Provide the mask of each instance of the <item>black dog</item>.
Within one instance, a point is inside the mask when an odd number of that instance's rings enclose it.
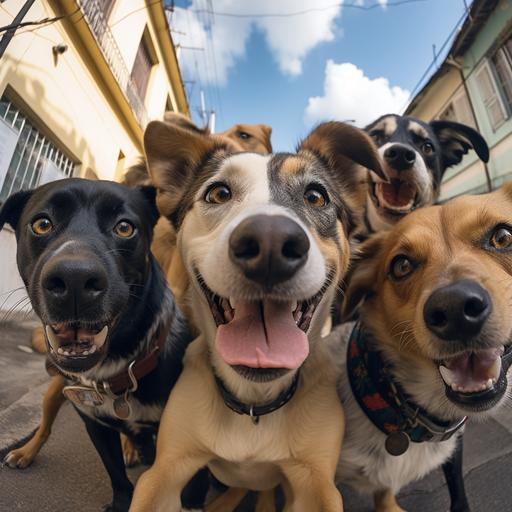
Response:
[[[382,158],[384,171],[389,179],[388,184],[369,172],[365,221],[367,234],[387,229],[405,215],[415,209],[433,204],[438,200],[441,182],[446,169],[461,162],[462,158],[470,149],[474,149],[481,160],[487,162],[489,158],[489,149],[483,137],[471,127],[451,121],[434,121],[427,123],[413,117],[390,114],[381,117],[365,128],[379,148],[379,152]]]
[[[190,338],[187,327],[162,274],[150,251],[153,227],[159,216],[155,203],[155,189],[151,187],[133,189],[111,182],[97,182],[79,179],[67,179],[44,185],[34,190],[18,192],[9,198],[0,210],[0,229],[6,222],[16,230],[18,267],[35,311],[45,326],[49,361],[71,382],[64,392],[74,404],[109,474],[113,490],[113,502],[105,509],[124,512],[129,508],[133,487],[126,474],[119,435],[122,431],[133,441],[144,463],[152,463],[155,455],[154,438],[165,402],[182,369],[182,359]],[[203,473],[196,481],[197,490],[187,493],[195,499],[185,506],[200,509],[206,491]]]

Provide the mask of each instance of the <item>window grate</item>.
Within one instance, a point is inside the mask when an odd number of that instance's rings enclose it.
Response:
[[[66,155],[51,141],[35,127],[25,113],[4,95],[0,99],[0,117],[17,135],[16,145],[0,190],[0,203],[6,200],[11,194],[20,190],[32,188],[53,179],[71,177],[75,171],[76,163]]]

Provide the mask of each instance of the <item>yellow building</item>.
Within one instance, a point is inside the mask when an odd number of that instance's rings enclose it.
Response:
[[[142,152],[142,133],[149,119],[160,118],[167,109],[189,115],[187,100],[162,2],[151,0],[35,0],[23,19],[23,23],[44,21],[44,23],[20,26],[0,59],[0,204],[13,192],[67,176],[98,177],[102,179],[120,179],[126,165]],[[13,233],[5,229],[0,234],[0,309],[5,309],[16,302],[16,294],[5,301],[9,291],[21,285],[15,265],[15,242]],[[0,27],[10,26],[26,1],[8,0],[0,3]]]

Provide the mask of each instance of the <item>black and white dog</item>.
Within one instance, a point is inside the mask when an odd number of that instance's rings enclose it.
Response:
[[[45,326],[49,361],[68,379],[70,385],[64,391],[79,413],[110,477],[113,489],[113,501],[105,510],[125,511],[129,508],[133,487],[126,474],[118,432],[124,432],[133,442],[145,463],[152,463],[155,453],[154,439],[164,405],[182,369],[182,357],[190,339],[187,326],[150,251],[153,228],[159,216],[155,203],[155,189],[151,187],[133,189],[111,182],[96,182],[80,179],[67,179],[47,184],[33,190],[19,192],[10,197],[0,210],[0,229],[6,222],[16,230],[18,267],[34,309]],[[200,491],[196,493],[200,503],[188,505],[193,509],[201,505]]]
[[[441,182],[446,169],[461,162],[463,157],[469,150],[474,149],[481,160],[485,162],[489,161],[489,148],[481,135],[469,126],[449,121],[434,121],[427,123],[413,117],[390,114],[380,117],[365,128],[379,148],[384,170],[388,178],[388,183],[369,172],[365,219],[367,234],[387,229],[405,215],[418,208],[434,204],[439,198]]]

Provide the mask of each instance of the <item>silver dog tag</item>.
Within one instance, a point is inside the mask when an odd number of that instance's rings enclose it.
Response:
[[[104,400],[102,395],[94,389],[86,386],[75,385],[72,385],[64,387],[63,392],[64,396],[71,401],[77,405],[83,405],[91,407],[99,406],[103,404]]]
[[[409,446],[410,442],[409,436],[404,432],[398,431],[392,433],[388,435],[385,442],[385,446],[386,450],[390,455],[397,456],[401,455],[406,452]]]

